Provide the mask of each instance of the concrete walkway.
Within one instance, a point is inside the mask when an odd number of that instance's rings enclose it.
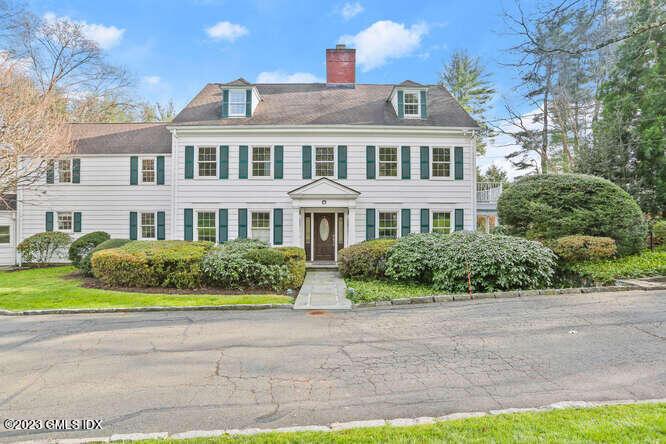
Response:
[[[314,309],[337,310],[344,310],[351,309],[351,303],[346,297],[346,285],[340,274],[337,270],[308,270],[305,279],[303,286],[301,288],[293,308],[307,310]]]

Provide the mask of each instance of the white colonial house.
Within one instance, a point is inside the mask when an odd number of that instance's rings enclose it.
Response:
[[[107,231],[113,238],[199,240],[222,242],[236,238],[258,238],[275,245],[304,247],[309,261],[335,261],[340,248],[369,239],[401,237],[415,232],[475,230],[478,216],[475,153],[476,124],[444,87],[406,81],[397,85],[355,83],[355,50],[341,46],[327,50],[327,83],[299,84],[251,84],[242,79],[227,83],[209,83],[170,123],[73,124],[75,151],[55,164],[37,188],[18,189],[15,225],[16,241],[47,230],[65,231],[76,237],[97,230]],[[0,261],[21,260],[15,256],[0,256]]]

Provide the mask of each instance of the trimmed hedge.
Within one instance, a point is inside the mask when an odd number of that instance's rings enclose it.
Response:
[[[107,285],[111,286],[132,287],[159,287],[196,288],[201,286],[203,276],[200,267],[202,258],[213,247],[212,242],[160,241],[133,241],[119,248],[99,251],[94,254],[92,258],[93,274]]]
[[[393,280],[402,281],[414,281],[426,283],[432,283],[434,274],[434,270],[437,265],[441,263],[444,259],[441,255],[447,241],[447,235],[436,233],[416,233],[400,238],[388,252],[386,259],[386,267],[385,274]]]
[[[80,237],[73,242],[70,247],[68,256],[70,260],[75,267],[80,268],[83,260],[95,247],[107,240],[111,238],[108,233],[101,231],[97,231],[86,234]]]
[[[289,272],[289,278],[281,285],[283,289],[292,289],[294,290],[300,288],[303,284],[306,272],[306,254],[304,248],[294,247],[278,247],[271,250],[277,251],[284,256],[284,260]]]
[[[523,177],[505,188],[498,201],[498,215],[502,225],[508,228],[511,234],[534,239],[550,240],[569,235],[581,235],[609,237],[615,240],[618,255],[622,256],[639,252],[644,249],[647,230],[639,206],[633,198],[619,187],[606,179],[586,175],[564,174],[557,175],[547,174]]]
[[[120,247],[132,241],[128,239],[108,239],[95,247],[86,255],[80,263],[79,268],[84,276],[93,276],[92,267],[92,257],[95,252]]]
[[[598,237],[574,235],[559,238],[547,244],[561,260],[571,262],[591,260],[595,260],[614,257],[617,249],[613,239],[606,237]]]
[[[284,255],[278,251],[274,249],[266,248],[261,248],[259,249],[251,250],[244,254],[243,257],[251,261],[256,262],[263,265],[284,265],[286,259]]]
[[[396,243],[396,239],[375,239],[352,245],[339,251],[338,256],[338,266],[339,270],[344,277],[362,277],[371,278],[384,276],[385,261],[386,253],[390,247]]]
[[[68,234],[60,232],[49,231],[35,234],[23,240],[17,247],[17,251],[21,253],[22,258],[25,262],[43,264],[50,263],[57,252],[66,247],[71,243],[71,238]]]

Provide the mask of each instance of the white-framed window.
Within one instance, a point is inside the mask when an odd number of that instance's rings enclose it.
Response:
[[[252,146],[252,177],[265,177],[270,178],[271,174],[271,146]]]
[[[57,223],[58,231],[67,232],[73,232],[73,212],[57,212]]]
[[[203,210],[201,211],[197,211],[197,216],[196,220],[197,224],[197,241],[205,241],[216,242],[216,211],[209,211]]]
[[[212,146],[198,146],[197,169],[197,173],[198,177],[216,177],[217,169],[217,151],[216,147]]]
[[[3,226],[0,226],[0,244],[9,244],[10,242],[10,227],[7,225]]]
[[[398,164],[399,160],[398,155],[398,147],[392,147],[380,146],[378,153],[378,162],[379,168],[378,177],[398,177]]]
[[[330,177],[335,175],[335,151],[334,147],[330,146],[322,146],[320,147],[315,147],[315,176],[322,177]]]
[[[252,211],[251,216],[251,238],[261,240],[270,244],[271,243],[270,224],[270,211]]]
[[[404,117],[420,117],[420,91],[405,91],[403,97],[404,105]]]
[[[141,212],[140,215],[140,231],[141,239],[149,240],[156,239],[156,217],[155,213],[151,212]]]
[[[432,213],[432,225],[431,223],[433,233],[442,233],[447,234],[451,233],[452,229],[451,218],[451,212],[437,211]]]
[[[246,113],[246,91],[242,89],[232,89],[229,93],[229,115],[233,117],[245,117]]]
[[[141,158],[141,182],[145,184],[150,184],[156,182],[156,160],[153,156],[149,158]]]
[[[72,159],[62,159],[58,161],[58,183],[72,183]]]
[[[377,237],[380,239],[394,239],[398,237],[398,213],[395,211],[378,211],[378,232]]]
[[[436,178],[451,178],[453,173],[452,156],[452,149],[449,147],[432,147],[431,166],[431,177]]]

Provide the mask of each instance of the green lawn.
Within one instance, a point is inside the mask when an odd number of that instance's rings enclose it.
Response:
[[[363,280],[350,278],[346,278],[345,281],[348,288],[354,288],[354,294],[347,297],[354,303],[367,302],[371,302],[403,298],[432,295],[438,293],[430,284],[422,284],[414,282],[396,282],[388,280]]]
[[[64,266],[12,272],[0,272],[0,309],[15,311],[69,308],[99,308],[165,306],[220,305],[241,304],[292,303],[291,297],[280,295],[185,295],[153,294],[112,291],[79,287],[82,281],[60,278],[76,270],[72,266]]]
[[[611,283],[617,278],[635,278],[666,275],[666,247],[663,246],[654,250],[646,250],[639,254],[613,259],[585,262],[570,265],[567,268],[583,276],[588,276],[596,281],[607,283]]]
[[[432,425],[405,427],[388,427],[353,429],[337,432],[270,433],[261,435],[224,437],[173,441],[180,443],[204,442],[209,443],[370,443],[378,442],[387,443],[478,443],[551,442],[572,443],[603,442],[611,443],[666,442],[666,404],[643,404],[639,405],[612,406],[587,409],[571,409],[542,412],[528,412],[449,421]],[[143,443],[162,443],[164,440],[150,440]]]

